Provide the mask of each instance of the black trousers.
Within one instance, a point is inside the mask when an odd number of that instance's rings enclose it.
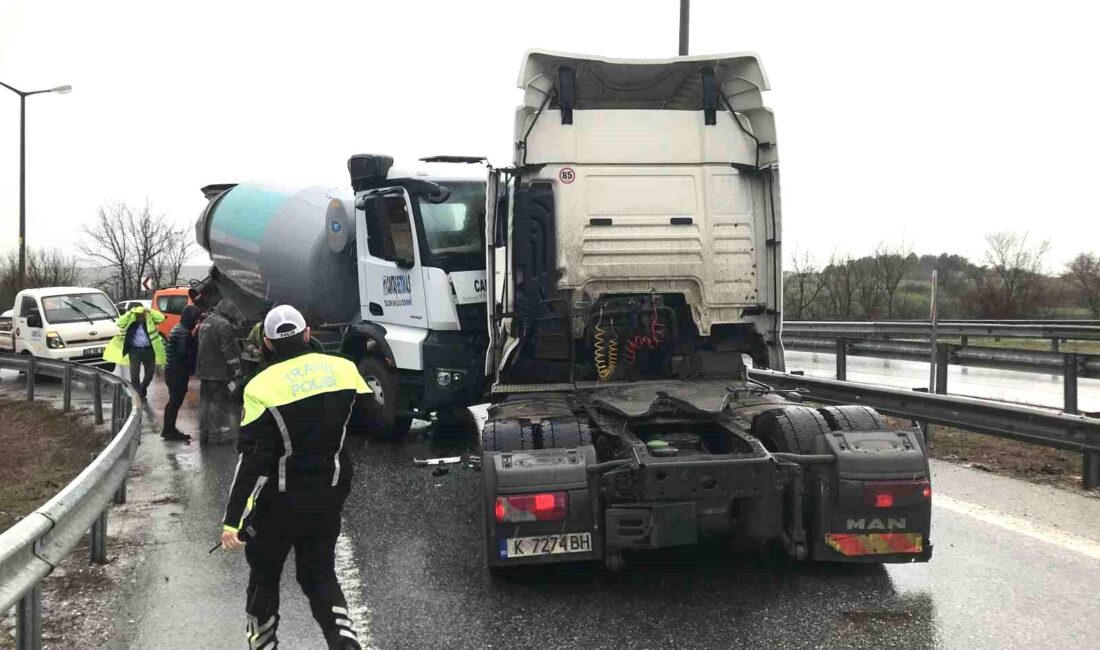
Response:
[[[169,398],[164,410],[162,433],[169,433],[176,429],[176,424],[178,413],[188,391],[189,376],[186,371],[172,371],[166,370],[164,377],[165,383],[169,394]]]
[[[341,525],[341,512],[346,494],[330,490],[306,494],[283,493],[268,497],[266,489],[257,500],[256,511],[245,524],[255,532],[247,541],[245,552],[250,568],[246,606],[250,650],[278,647],[277,636],[280,581],[285,561],[290,551],[294,550],[297,581],[309,601],[313,616],[321,628],[330,650],[360,650],[344,594],[335,574],[335,548]]]
[[[130,369],[130,382],[140,395],[145,396],[155,372],[155,350],[150,346],[142,348],[134,347],[130,349],[128,354]],[[144,366],[144,378],[141,378],[141,370]]]

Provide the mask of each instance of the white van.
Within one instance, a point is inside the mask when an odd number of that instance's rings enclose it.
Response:
[[[98,289],[77,287],[48,287],[23,290],[16,295],[12,316],[10,339],[10,349],[16,353],[29,354],[40,357],[91,363],[102,363],[103,352],[111,340],[119,331],[115,323],[119,315],[115,306],[108,296]]]

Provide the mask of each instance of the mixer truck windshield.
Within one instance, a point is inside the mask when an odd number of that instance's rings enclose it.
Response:
[[[485,255],[484,245],[485,184],[481,182],[445,182],[445,186],[451,190],[446,200],[440,203],[431,203],[425,198],[419,198],[419,208],[425,242],[424,251],[429,258],[425,265],[439,267],[449,272],[484,268]]]

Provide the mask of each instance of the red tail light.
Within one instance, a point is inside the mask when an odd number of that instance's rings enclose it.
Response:
[[[887,508],[912,505],[922,502],[931,498],[931,489],[929,481],[888,481],[868,482],[864,483],[863,494],[863,505],[868,507]]]
[[[495,505],[495,518],[498,523],[548,521],[564,520],[568,513],[568,494],[564,492],[498,496]]]

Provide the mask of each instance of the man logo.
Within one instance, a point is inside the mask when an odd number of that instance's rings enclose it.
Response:
[[[861,519],[847,519],[846,530],[865,530],[869,531],[876,530],[895,530],[904,529],[908,526],[906,518],[870,519]]]

